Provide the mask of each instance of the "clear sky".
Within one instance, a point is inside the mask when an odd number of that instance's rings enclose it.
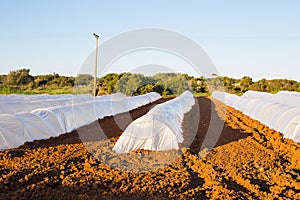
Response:
[[[94,49],[94,38],[91,34],[95,32],[102,35],[100,42],[108,39],[120,33],[138,28],[155,27],[173,30],[183,34],[194,40],[202,46],[215,63],[220,74],[239,78],[245,75],[251,76],[255,79],[266,78],[288,78],[300,81],[300,1],[296,0],[105,0],[42,0],[0,0],[0,74],[5,74],[12,70],[23,68],[30,68],[32,74],[43,74],[55,72],[66,75],[76,75],[84,61]]]

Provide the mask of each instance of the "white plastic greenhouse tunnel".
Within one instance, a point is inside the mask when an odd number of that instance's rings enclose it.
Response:
[[[240,97],[229,93],[216,91],[217,92],[213,92],[212,97],[222,102],[227,105],[232,107],[240,111],[244,114],[254,119],[283,134],[285,138],[288,138],[300,143],[300,93],[296,92],[281,91],[276,94],[265,93],[265,92],[248,91]]]
[[[158,105],[153,108],[145,115],[133,121],[125,130],[116,143],[113,149],[116,153],[127,153],[133,150],[139,149],[152,150],[163,150],[178,149],[179,145],[178,144],[183,142],[182,127],[182,123],[184,118],[184,114],[188,112],[192,107],[196,103],[192,93],[187,90],[178,97]]]
[[[152,92],[144,95],[129,97],[121,93],[114,94],[96,97],[92,97],[91,95],[6,95],[8,96],[0,95],[0,150],[15,148],[29,141],[45,139],[65,133],[70,132],[78,128],[91,123],[95,120],[129,111],[160,99],[161,97],[158,93]]]

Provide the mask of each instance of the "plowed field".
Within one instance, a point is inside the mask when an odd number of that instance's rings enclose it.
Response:
[[[121,114],[116,117],[106,117],[80,129],[57,137],[39,141],[29,142],[18,148],[0,152],[0,199],[122,199],[254,199],[300,199],[300,144],[283,138],[281,134],[271,129],[233,109],[209,98],[197,97],[197,103],[190,112],[185,115],[183,127],[185,141],[179,151],[154,152],[139,150],[127,154],[115,155],[111,149],[123,130],[130,122],[128,114]],[[130,112],[130,116],[134,119],[144,115],[153,105],[169,100],[161,99],[151,104],[147,105]],[[99,124],[106,136],[96,134]],[[214,124],[223,124],[219,132],[214,128]],[[123,121],[121,129],[116,119]],[[83,138],[85,145],[81,142]]]

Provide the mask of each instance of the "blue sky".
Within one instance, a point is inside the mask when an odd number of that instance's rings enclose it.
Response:
[[[187,36],[201,45],[207,52],[217,67],[219,74],[239,78],[245,75],[251,76],[256,80],[262,78],[288,78],[300,81],[300,1],[294,0],[194,0],[101,0],[96,1],[62,0],[41,1],[37,0],[13,0],[7,1],[1,0],[0,5],[0,74],[5,74],[12,70],[23,68],[30,68],[32,74],[43,74],[55,72],[66,75],[76,75],[85,60],[95,48],[93,32],[99,33],[102,37],[99,42],[105,41],[120,33],[138,28],[153,27],[174,30]]]

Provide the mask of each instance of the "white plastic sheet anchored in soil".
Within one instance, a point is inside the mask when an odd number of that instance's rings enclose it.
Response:
[[[0,150],[8,149],[17,147],[28,141],[31,141],[41,139],[45,139],[65,133],[70,132],[78,128],[91,123],[97,119],[100,119],[106,116],[110,116],[129,111],[152,102],[162,97],[157,93],[152,92],[147,94],[135,97],[128,97],[123,94],[115,94],[97,97],[95,98],[89,95],[28,95],[16,95],[0,96]]]
[[[262,92],[248,91],[240,97],[235,95],[222,92],[214,92],[212,95],[214,98],[240,111],[254,119],[257,120],[275,130],[282,133],[286,139],[288,138],[300,143],[300,93],[296,92],[281,91],[276,94],[271,94]]]
[[[164,103],[156,106],[150,110],[147,114],[137,119],[131,123],[120,137],[115,145],[113,149],[116,153],[127,153],[133,150],[141,149],[148,150],[164,150],[179,149],[179,143],[183,143],[182,128],[182,123],[184,116],[184,114],[188,112],[195,103],[195,101],[192,92],[186,91],[178,97],[174,99]]]

